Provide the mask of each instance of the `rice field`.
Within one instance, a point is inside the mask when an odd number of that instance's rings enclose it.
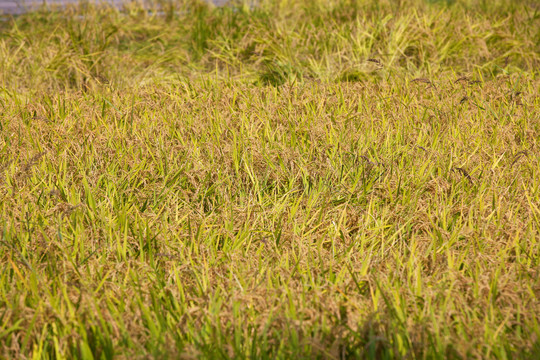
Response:
[[[255,7],[239,1],[224,7],[192,0],[155,3],[153,12],[133,2],[120,9],[84,4],[53,12],[43,10],[2,18],[0,33],[0,359],[25,359],[534,359],[540,357],[540,8],[535,1],[424,0],[261,0]]]

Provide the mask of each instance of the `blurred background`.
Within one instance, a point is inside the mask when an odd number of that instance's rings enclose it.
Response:
[[[51,8],[66,6],[68,4],[74,4],[79,2],[100,3],[106,3],[120,8],[124,2],[133,2],[128,0],[56,0],[0,0],[0,14],[18,14],[22,13],[45,6]],[[206,0],[218,6],[223,5],[231,0]],[[143,0],[139,0],[136,2],[147,2]]]

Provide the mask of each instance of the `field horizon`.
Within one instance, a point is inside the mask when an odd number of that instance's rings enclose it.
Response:
[[[155,4],[165,11],[148,11],[134,3],[121,10],[86,4],[55,12],[39,11],[14,16],[0,21],[0,264],[0,358],[39,359],[185,358],[322,359],[532,359],[540,357],[540,151],[540,9],[532,1],[445,1],[395,0],[262,1],[254,8],[239,2],[224,8],[194,0]]]

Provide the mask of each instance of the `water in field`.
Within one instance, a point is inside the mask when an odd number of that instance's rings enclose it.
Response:
[[[80,0],[8,0],[0,0],[0,14],[19,14],[34,8],[40,7],[41,5],[46,4],[52,7],[64,6],[68,4],[78,3]],[[97,3],[107,3],[115,6],[120,7],[127,1],[125,0],[87,0],[88,2]],[[207,0],[218,6],[226,4],[230,0]]]

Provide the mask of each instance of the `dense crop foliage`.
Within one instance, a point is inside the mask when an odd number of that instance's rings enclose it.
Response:
[[[57,12],[39,11],[0,21],[0,357],[5,358],[442,358],[534,358],[540,354],[540,93],[540,7],[532,1],[284,1],[217,8],[197,1],[162,4],[150,9],[133,4],[122,10],[84,5]]]

